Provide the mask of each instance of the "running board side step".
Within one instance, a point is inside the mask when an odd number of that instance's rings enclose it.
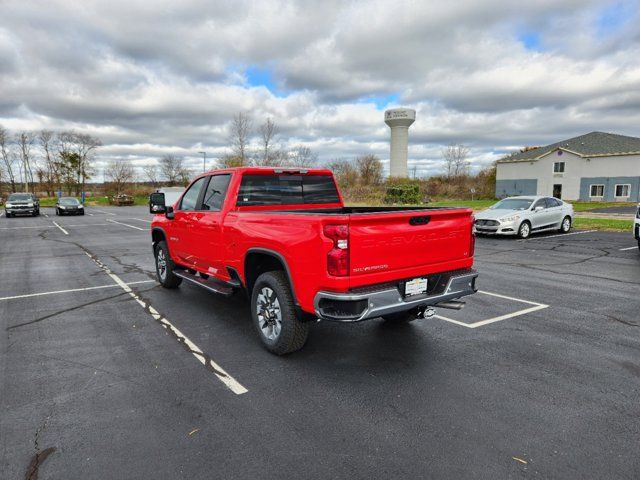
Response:
[[[174,274],[179,277],[212,292],[225,296],[230,296],[234,293],[234,289],[230,286],[220,281],[211,278],[205,279],[191,273],[185,270],[174,270]]]

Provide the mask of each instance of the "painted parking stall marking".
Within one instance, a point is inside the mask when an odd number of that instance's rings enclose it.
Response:
[[[68,231],[61,227],[57,222],[53,221],[53,224],[59,229],[66,235],[69,235]]]
[[[618,250],[620,251],[627,251],[636,249],[640,248],[637,246],[631,246],[633,247],[622,248]]]
[[[145,231],[146,229],[136,226],[121,222],[110,219],[107,219],[107,223],[108,222],[121,225],[126,226],[130,228],[135,229],[141,231]]]
[[[180,343],[184,345],[193,356],[202,364],[206,367],[228,388],[235,394],[240,395],[249,391],[228,373],[207,354],[206,354],[194,343],[168,320],[132,290],[129,285],[113,272],[95,256],[86,251],[85,254],[119,286],[158,322]]]
[[[110,284],[106,285],[60,290],[18,295],[4,297],[0,297],[0,301],[6,301],[11,300],[28,298],[51,295],[61,294],[85,291],[94,290],[106,289],[110,288],[119,287],[121,286],[117,284]],[[132,285],[148,283],[155,283],[155,280],[143,280],[141,281],[128,282],[127,285]]]
[[[520,316],[540,310],[548,308],[549,305],[513,297],[491,292],[478,290],[477,293],[502,299],[524,304],[532,306],[522,309],[516,310],[516,311],[482,320],[472,323],[468,323],[457,320],[441,315],[435,315],[434,318],[468,328],[476,328]]]

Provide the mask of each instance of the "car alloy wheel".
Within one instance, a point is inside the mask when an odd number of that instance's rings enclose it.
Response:
[[[264,337],[272,341],[277,339],[282,329],[282,314],[279,301],[274,291],[268,287],[263,287],[258,295],[257,301],[256,310],[261,331]]]
[[[569,232],[569,231],[571,227],[571,221],[570,217],[566,216],[563,220],[561,228],[562,232],[566,233]]]
[[[527,222],[523,222],[520,227],[518,232],[520,237],[524,239],[529,237],[530,233],[530,227],[528,223]]]
[[[156,260],[158,275],[163,283],[166,279],[167,273],[167,261],[164,250],[160,248],[157,252]]]

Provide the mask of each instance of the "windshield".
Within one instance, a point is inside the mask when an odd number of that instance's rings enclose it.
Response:
[[[63,205],[78,205],[79,203],[80,202],[76,199],[71,197],[64,197],[60,199],[59,203]]]
[[[529,208],[533,202],[533,199],[505,199],[490,207],[492,209],[519,210],[525,210]]]
[[[9,202],[14,201],[32,201],[32,197],[31,194],[11,194],[8,199],[7,201]]]

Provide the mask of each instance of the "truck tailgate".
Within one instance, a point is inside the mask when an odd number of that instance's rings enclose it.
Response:
[[[413,267],[424,267],[445,262],[467,258],[472,254],[472,212],[468,209],[426,209],[422,210],[368,214],[350,214],[349,229],[350,265],[352,277],[376,273],[391,274],[395,271],[401,271]]]

